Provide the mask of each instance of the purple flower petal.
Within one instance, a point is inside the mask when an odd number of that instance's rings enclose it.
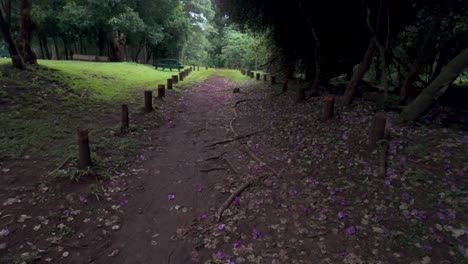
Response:
[[[242,247],[242,242],[239,240],[238,240],[234,242],[233,245],[234,248],[238,248]]]
[[[301,205],[299,205],[298,208],[300,212],[305,214],[309,211],[308,210],[305,206]]]
[[[445,219],[445,215],[441,212],[437,212],[436,214],[437,216],[440,220],[444,220]]]
[[[354,235],[356,232],[356,227],[353,225],[345,228],[345,233],[349,235]]]
[[[296,196],[298,193],[298,191],[296,190],[291,190],[289,193],[290,196]]]
[[[200,193],[204,191],[204,187],[199,187],[197,190],[197,192],[201,192]]]
[[[5,237],[9,235],[10,232],[9,232],[8,228],[5,228],[0,231],[0,236],[1,236]]]
[[[224,259],[224,257],[225,257],[223,252],[220,250],[218,250],[218,252],[216,254],[217,259]]]
[[[255,241],[256,240],[260,239],[262,235],[261,234],[256,228],[253,228],[252,233],[252,237]]]
[[[127,205],[129,201],[127,200],[129,199],[125,199],[121,201],[120,204],[123,205]]]
[[[409,202],[410,198],[410,195],[407,193],[403,193],[402,196],[402,200],[405,202]]]
[[[423,211],[419,211],[417,214],[417,215],[421,220],[425,220],[429,217],[428,216],[427,212]]]
[[[174,200],[175,198],[175,194],[169,194],[168,197],[169,200]]]
[[[86,197],[81,195],[80,194],[79,199],[81,202],[85,202],[86,201]]]
[[[347,214],[342,212],[338,212],[337,216],[338,216],[339,219],[343,219],[347,217]]]
[[[235,262],[229,259],[227,264],[235,264]]]
[[[430,245],[424,245],[423,248],[427,251],[428,251],[432,250],[432,246]]]
[[[345,257],[348,256],[349,253],[345,251],[341,252],[340,255],[341,257]]]
[[[226,224],[219,224],[218,226],[218,230],[222,231],[223,229],[224,231],[225,225]]]
[[[206,220],[208,218],[207,214],[202,214],[200,218],[203,220]]]
[[[239,196],[235,196],[232,203],[235,205],[239,206],[240,204],[240,197]]]

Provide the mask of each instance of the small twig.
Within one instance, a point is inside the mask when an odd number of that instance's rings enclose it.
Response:
[[[206,172],[216,171],[227,170],[227,168],[215,167],[217,168],[203,169],[199,171],[201,172],[208,173]]]
[[[222,141],[216,142],[205,147],[212,147],[218,145],[230,143],[238,140],[250,137],[261,133],[265,132],[265,130],[261,130],[259,131],[255,131],[257,132],[250,133],[226,140]]]
[[[223,158],[224,161],[228,164],[230,168],[235,174],[239,174],[239,173],[235,168],[233,164],[226,158]]]
[[[217,160],[218,159],[222,157],[226,154],[228,153],[226,152],[221,153],[220,155],[211,157],[204,160],[205,161]]]
[[[173,249],[168,256],[168,258],[167,263],[170,264],[171,260],[170,262],[171,259],[171,255],[172,256],[175,250],[176,249]]]
[[[57,242],[54,242],[52,243],[60,246],[64,246],[76,248],[80,248],[84,249],[89,247],[87,246],[81,246],[69,244]]]
[[[59,166],[48,174],[48,176],[49,176],[53,175],[56,171],[60,170],[69,160],[71,157],[72,156],[68,156]]]

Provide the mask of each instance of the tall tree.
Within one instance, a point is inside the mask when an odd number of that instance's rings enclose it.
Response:
[[[28,0],[20,0],[19,4],[20,8],[20,30],[17,38],[16,39],[16,44],[19,52],[23,60],[27,64],[37,64],[37,56],[31,47],[34,34],[35,30],[36,30],[37,26],[33,21],[31,15],[31,2]]]
[[[11,11],[11,1],[6,0],[0,2],[0,31],[7,46],[13,64],[15,68],[21,69],[25,68],[24,62],[19,52],[15,42],[11,34],[9,15]]]

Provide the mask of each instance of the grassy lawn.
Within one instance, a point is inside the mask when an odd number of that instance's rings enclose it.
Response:
[[[219,76],[227,77],[226,78],[233,82],[239,82],[241,81],[252,80],[252,78],[242,75],[240,71],[239,70],[223,69],[219,69],[215,72]]]
[[[67,61],[49,61],[39,60],[39,67],[32,67],[25,71],[19,71],[8,65],[0,65],[0,121],[2,125],[0,132],[0,158],[22,158],[28,156],[34,158],[39,157],[55,163],[64,157],[76,154],[75,134],[78,127],[85,127],[90,129],[92,137],[101,143],[94,148],[111,149],[118,154],[129,153],[131,148],[138,148],[137,144],[128,138],[115,138],[109,136],[118,132],[120,104],[128,103],[132,113],[139,111],[142,105],[143,96],[139,96],[141,90],[155,90],[158,84],[166,84],[167,79],[179,72],[161,71],[149,66],[132,63],[102,63]],[[212,69],[207,70],[200,68],[200,71],[195,71],[183,82],[179,82],[175,89],[202,81],[216,71]],[[9,60],[0,58],[0,64],[7,64]],[[112,157],[116,159],[124,157]]]

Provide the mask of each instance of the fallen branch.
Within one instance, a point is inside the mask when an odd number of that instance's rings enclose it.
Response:
[[[85,249],[89,247],[87,246],[81,246],[69,244],[57,242],[53,242],[53,244],[61,246],[71,247],[76,248],[80,248]]]
[[[218,159],[222,157],[226,154],[228,153],[226,152],[221,153],[220,155],[211,157],[204,160],[205,161],[217,160]]]
[[[237,188],[222,205],[218,210],[217,215],[216,214],[218,223],[221,219],[223,213],[230,205],[233,201],[235,197],[239,195],[246,189],[255,182],[258,181],[259,181],[266,177],[267,176],[263,176],[259,178],[255,178],[250,180]]]
[[[246,134],[244,135],[238,136],[234,138],[222,141],[216,142],[205,147],[212,147],[218,145],[230,143],[238,140],[250,137],[261,133],[265,132],[265,130],[261,130],[256,132]]]
[[[217,167],[217,168],[204,169],[200,170],[200,172],[204,172],[205,173],[213,171],[217,171],[226,170],[228,169],[226,168]]]
[[[70,160],[71,156],[68,156],[59,166],[48,174],[48,176],[51,176],[52,175],[59,170]]]

